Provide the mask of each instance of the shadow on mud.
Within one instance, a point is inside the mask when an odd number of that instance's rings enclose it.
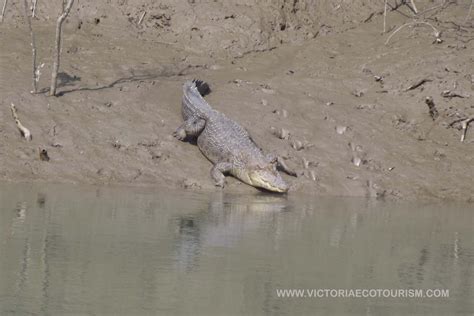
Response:
[[[132,75],[126,77],[120,78],[108,84],[92,87],[77,87],[62,91],[58,92],[56,96],[62,96],[69,93],[80,91],[95,91],[107,89],[112,88],[119,84],[126,83],[141,81],[152,80],[163,78],[179,77],[191,74],[193,69],[197,69],[206,67],[203,65],[188,65],[184,66],[174,65],[169,65],[163,67],[159,69],[147,71],[143,74],[135,74],[133,70],[131,71]],[[70,78],[79,78],[75,80],[68,80],[63,86],[68,86],[75,81],[79,81],[82,79],[76,76],[72,76],[65,74]]]

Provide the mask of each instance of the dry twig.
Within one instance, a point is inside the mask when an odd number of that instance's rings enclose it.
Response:
[[[147,12],[145,10],[141,15],[138,21],[137,25],[140,26]]]
[[[12,102],[11,105],[11,112],[16,124],[16,125],[19,130],[22,137],[29,141],[32,140],[32,135],[30,131],[21,123],[18,117],[16,108],[14,104]]]
[[[377,12],[373,12],[371,13],[370,13],[368,17],[362,22],[366,23],[369,22],[374,16],[376,13]]]
[[[4,22],[3,21],[6,8],[8,1],[9,0],[4,0],[4,2],[2,10],[0,17],[0,23]]]
[[[428,82],[429,82],[433,81],[430,79],[424,78],[420,80],[419,80],[412,84],[407,88],[404,90],[405,92],[411,90],[413,90]]]
[[[415,4],[413,0],[410,0],[411,5],[410,9],[412,9],[415,14],[418,14],[418,11]]]
[[[436,29],[433,25],[427,22],[423,21],[414,21],[402,25],[395,30],[387,39],[385,43],[385,45],[388,45],[389,42],[392,37],[398,32],[405,27],[414,25],[421,24],[430,26],[433,30],[433,35],[437,38],[435,39],[439,39],[441,32]]]
[[[36,10],[37,4],[37,0],[33,0],[32,9],[32,17],[35,18],[36,16]]]
[[[460,141],[463,142],[464,142],[468,127],[471,122],[474,121],[474,116],[470,116],[472,117],[457,119],[453,121],[449,124],[449,127],[453,127],[455,124],[459,123],[461,124],[462,132],[461,138]]]
[[[461,142],[464,142],[467,131],[467,129],[469,125],[473,120],[474,122],[474,117],[470,117],[460,122],[463,132],[461,136]]]
[[[61,37],[62,27],[63,23],[67,17],[72,7],[74,0],[68,0],[68,1],[62,13],[59,17],[57,21],[56,29],[55,48],[55,54],[53,66],[50,93],[51,96],[56,96],[57,77],[60,64],[61,42],[62,36]]]
[[[445,97],[446,98],[452,98],[456,97],[463,98],[469,98],[470,96],[470,95],[459,92],[448,90],[444,90],[443,92],[442,90],[441,96]]]

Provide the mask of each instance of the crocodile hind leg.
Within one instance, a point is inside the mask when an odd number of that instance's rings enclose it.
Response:
[[[274,154],[269,154],[268,153],[267,158],[270,162],[271,163],[276,163],[277,168],[282,171],[292,176],[297,177],[297,173],[294,170],[290,169],[283,159],[283,158]]]
[[[180,126],[179,126],[173,134],[173,136],[180,140],[184,140],[187,136],[195,137],[199,135],[201,133],[205,126],[206,121],[204,119],[198,118],[191,118],[187,120]]]
[[[225,177],[224,173],[230,172],[232,168],[232,164],[228,162],[220,162],[216,164],[215,164],[213,168],[211,170],[211,176],[215,182],[215,186],[223,187],[225,182]]]

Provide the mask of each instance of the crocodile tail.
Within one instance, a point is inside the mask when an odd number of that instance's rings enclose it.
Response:
[[[211,106],[204,100],[203,96],[210,93],[210,89],[208,84],[203,81],[196,80],[184,82],[183,89],[182,110],[183,114],[183,118],[186,120],[191,117],[197,117],[206,118],[212,110]]]
[[[201,80],[194,79],[192,82],[194,83],[196,87],[199,92],[203,97],[209,94],[210,94],[211,90],[208,84],[208,83],[205,82]]]

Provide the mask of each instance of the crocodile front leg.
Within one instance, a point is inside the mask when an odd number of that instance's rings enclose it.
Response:
[[[215,182],[215,185],[220,187],[224,187],[225,180],[225,176],[224,173],[230,172],[232,168],[232,164],[228,162],[220,162],[216,164],[215,164],[213,168],[211,170],[211,176]]]
[[[180,126],[179,126],[173,134],[173,136],[180,140],[184,140],[187,136],[195,137],[199,135],[201,133],[205,126],[206,121],[204,119],[198,118],[191,118],[187,120]]]
[[[297,177],[297,173],[293,170],[289,168],[283,159],[283,158],[274,154],[269,154],[268,153],[267,158],[270,162],[271,163],[276,163],[278,169],[292,176]]]

